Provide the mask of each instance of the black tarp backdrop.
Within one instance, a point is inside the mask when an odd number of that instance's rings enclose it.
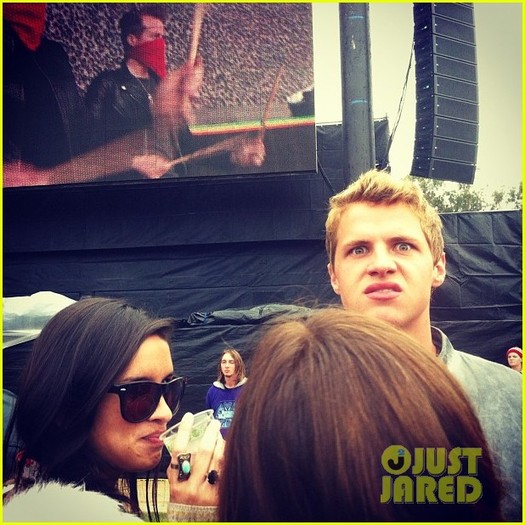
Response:
[[[281,312],[295,312],[297,305],[308,307],[338,302],[329,285],[324,248],[324,224],[329,196],[344,187],[341,166],[341,127],[336,125],[317,128],[317,153],[326,180],[319,172],[219,179],[206,179],[43,188],[16,188],[4,190],[4,296],[23,296],[47,289],[75,299],[90,295],[123,297],[158,314],[179,320],[172,348],[177,372],[191,378],[181,411],[203,409],[205,391],[215,378],[217,358],[226,344],[236,345],[248,361],[260,324]],[[431,311],[433,322],[444,329],[458,348],[504,364],[506,348],[521,344],[521,270],[522,266],[521,211],[443,214],[449,277],[434,296]],[[4,350],[4,387],[15,390],[19,372],[31,345]]]

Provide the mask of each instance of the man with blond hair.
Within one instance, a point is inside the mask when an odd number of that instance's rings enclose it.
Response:
[[[504,366],[455,349],[444,333],[430,324],[430,301],[433,290],[442,285],[446,276],[446,261],[441,219],[436,211],[426,200],[419,186],[410,179],[395,180],[388,173],[373,170],[364,174],[344,190],[330,199],[330,208],[326,223],[326,247],[329,260],[328,271],[333,290],[339,296],[344,307],[385,320],[409,334],[431,353],[440,359],[461,383],[476,411],[485,434],[503,485],[503,510],[506,521],[521,521],[521,385],[520,376]]]

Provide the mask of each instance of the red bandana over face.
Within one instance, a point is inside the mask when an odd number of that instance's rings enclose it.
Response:
[[[46,3],[33,4],[31,3],[24,4],[20,3],[4,3],[3,10],[4,19],[8,21],[17,35],[25,46],[33,52],[40,46],[45,27],[46,9]]]
[[[128,55],[131,58],[136,60],[149,69],[150,69],[162,79],[166,77],[167,71],[166,67],[165,48],[165,42],[163,38],[159,38],[152,41],[144,42],[130,48]]]

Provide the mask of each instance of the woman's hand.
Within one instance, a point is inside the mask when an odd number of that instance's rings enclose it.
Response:
[[[188,447],[194,416],[190,413],[186,413],[181,420],[180,427],[173,445],[171,463],[167,470],[167,475],[170,486],[170,502],[202,506],[218,506],[218,485],[220,479],[212,484],[208,479],[214,480],[214,474],[209,478],[208,474],[213,470],[217,471],[219,479],[221,474],[225,442],[220,433],[220,422],[214,419],[209,424],[196,450],[189,451]],[[183,480],[179,479],[179,466],[178,455],[191,453],[189,478]]]

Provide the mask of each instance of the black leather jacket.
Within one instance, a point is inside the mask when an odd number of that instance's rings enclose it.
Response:
[[[119,69],[101,72],[92,82],[87,90],[85,102],[94,119],[96,136],[101,144],[131,132],[147,128],[151,128],[153,120],[151,106],[151,93],[159,83],[159,77],[151,76],[151,86],[146,87],[141,81],[131,74],[124,62]]]

